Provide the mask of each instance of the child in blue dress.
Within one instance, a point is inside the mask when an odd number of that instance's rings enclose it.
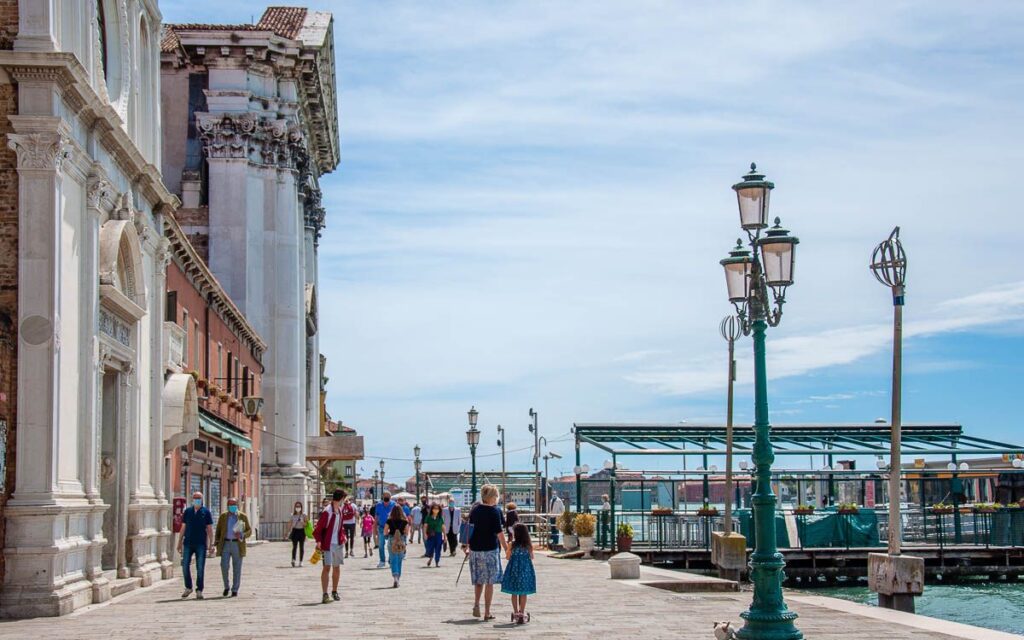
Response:
[[[536,593],[536,578],[533,563],[534,554],[530,535],[527,526],[522,523],[517,523],[513,528],[513,541],[508,547],[506,568],[501,583],[501,592],[511,595],[513,612],[510,619],[517,624],[522,624],[530,620],[530,616],[525,610],[528,596]]]

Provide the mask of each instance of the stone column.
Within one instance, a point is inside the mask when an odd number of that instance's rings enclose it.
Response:
[[[17,471],[14,494],[6,506],[7,534],[5,542],[6,570],[4,590],[0,594],[0,615],[16,609],[18,615],[54,615],[67,612],[92,601],[91,583],[82,575],[68,579],[66,567],[71,553],[86,555],[87,551],[65,544],[67,517],[71,511],[89,511],[84,499],[64,498],[58,491],[58,448],[60,391],[61,337],[60,281],[63,267],[78,268],[63,264],[61,246],[63,196],[62,165],[73,149],[69,128],[61,118],[49,116],[11,116],[15,132],[8,135],[8,144],[17,154],[19,186],[19,269],[18,312],[19,344]],[[28,89],[28,94],[45,102],[54,95],[52,87],[40,86]],[[78,336],[68,336],[74,349]]]

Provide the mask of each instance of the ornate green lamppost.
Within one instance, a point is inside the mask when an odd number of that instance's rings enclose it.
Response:
[[[776,546],[775,519],[776,501],[771,482],[771,468],[774,458],[770,437],[765,351],[765,334],[768,326],[776,327],[780,323],[786,290],[793,282],[794,248],[798,240],[781,227],[779,219],[768,229],[769,196],[773,186],[752,162],[750,172],[743,176],[743,180],[732,187],[737,195],[741,226],[748,236],[749,252],[740,240],[729,256],[720,262],[724,266],[729,299],[734,305],[745,335],[753,335],[755,392],[755,440],[752,458],[755,468],[756,490],[752,497],[755,545],[750,564],[754,592],[751,607],[740,615],[746,622],[737,635],[742,640],[799,640],[804,637],[794,624],[797,614],[785,606],[782,589],[784,559]]]
[[[471,453],[472,464],[471,485],[471,503],[476,503],[477,497],[476,451],[480,437],[480,433],[477,429],[478,412],[473,406],[468,413],[468,417],[470,428],[466,431],[467,440]]]
[[[421,449],[418,443],[414,448],[414,465],[415,477],[416,499],[418,505],[420,502],[420,480],[421,462],[420,457]]]

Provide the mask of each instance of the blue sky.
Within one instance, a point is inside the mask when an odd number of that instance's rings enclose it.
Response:
[[[1024,441],[1015,419],[1024,344],[1024,279],[1013,234],[1021,228],[1020,174],[1024,163],[1024,14],[1017,3],[894,2],[815,5],[781,2],[396,3],[339,1],[303,3],[334,12],[343,163],[322,181],[329,216],[321,248],[322,349],[328,359],[329,411],[365,434],[369,473],[378,457],[408,458],[417,442],[428,459],[465,457],[466,409],[476,404],[485,434],[504,424],[511,449],[528,446],[527,409],[539,410],[541,431],[568,461],[551,472],[572,468],[569,429],[574,421],[724,421],[726,357],[717,322],[730,311],[719,264],[738,234],[733,184],[753,159],[776,182],[772,211],[802,240],[783,324],[768,335],[773,423],[868,421],[889,414],[890,297],[866,269],[873,248],[898,223],[910,259],[906,314],[904,421],[962,422],[972,434]],[[166,22],[247,22],[262,11],[238,0],[201,4],[182,0],[160,3]],[[737,422],[752,419],[749,339],[740,342]],[[412,464],[392,460],[388,477],[403,477]],[[528,452],[510,454],[510,468],[529,465]],[[425,468],[457,468],[469,462],[425,462]],[[487,436],[481,454],[498,451]]]

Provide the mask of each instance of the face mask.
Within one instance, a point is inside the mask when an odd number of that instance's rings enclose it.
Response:
[[[228,505],[228,511],[232,514],[236,514],[238,510],[238,507],[234,505],[230,505],[229,507]]]
[[[202,499],[196,498],[194,498],[193,501],[194,506],[198,507],[202,506]]]
[[[301,508],[300,507],[296,507],[294,510],[295,513],[297,514],[301,512]]]

